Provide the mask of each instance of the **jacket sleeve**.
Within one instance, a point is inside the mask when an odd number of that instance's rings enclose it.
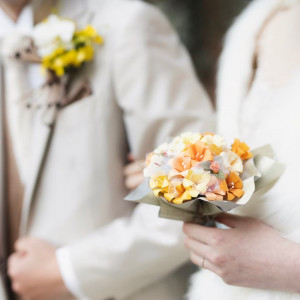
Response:
[[[189,56],[168,22],[162,14],[152,6],[141,6],[131,20],[119,33],[115,44],[114,77],[115,89],[118,102],[124,113],[124,119],[131,150],[136,157],[144,158],[145,152],[150,151],[156,146],[166,141],[166,137],[171,137],[185,131],[203,131],[214,130],[214,121],[211,103],[204,89],[197,78]]]
[[[124,121],[131,151],[136,157],[143,158],[146,152],[152,150],[157,144],[165,141],[168,136],[173,136],[187,130],[208,131],[213,130],[214,118],[211,105],[207,96],[197,79],[190,60],[185,50],[180,43],[178,38],[162,14],[152,7],[143,3],[131,1],[137,6],[131,14],[126,16],[127,21],[116,35],[115,40],[112,69],[114,85],[117,101],[123,112]],[[181,222],[167,220],[158,218],[158,208],[147,205],[140,204],[135,209],[130,217],[122,218],[116,220],[75,244],[67,247],[73,267],[83,292],[90,299],[100,299],[113,298],[124,299],[141,289],[161,279],[183,264],[188,260],[188,254],[184,247]]]

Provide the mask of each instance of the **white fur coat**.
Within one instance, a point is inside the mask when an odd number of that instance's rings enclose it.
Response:
[[[299,86],[300,78],[300,69],[288,87],[275,92],[268,88],[260,88],[258,93],[248,93],[253,74],[253,60],[255,53],[257,37],[265,23],[277,9],[300,2],[299,0],[254,0],[237,19],[227,35],[224,51],[221,56],[218,75],[217,103],[218,111],[218,131],[228,139],[241,136],[241,128],[254,127],[243,131],[245,137],[248,142],[248,137],[257,144],[262,143],[274,142],[273,146],[281,159],[284,154],[286,147],[279,146],[278,139],[275,135],[287,131],[292,134],[291,139],[293,138],[289,155],[284,162],[287,167],[286,172],[272,190],[266,196],[253,199],[249,206],[240,209],[235,213],[251,216],[262,220],[277,229],[286,237],[300,243],[300,223],[299,216],[300,208],[299,199],[292,193],[288,193],[282,196],[278,195],[284,187],[290,186],[291,176],[295,185],[299,185],[299,181],[296,168],[300,165],[300,160],[297,154],[300,144],[300,134],[296,132],[300,127],[300,104],[298,100],[300,96]],[[201,270],[192,277],[191,286],[188,296],[189,300],[281,300],[300,300],[300,294],[296,294],[274,291],[268,291],[237,287],[227,285],[215,274],[207,270]],[[285,117],[284,126],[277,125],[279,133],[272,133],[272,123],[277,113],[281,113]],[[241,111],[245,112],[245,104],[249,111],[244,115],[246,120],[241,120]],[[269,99],[277,103],[270,108]],[[271,116],[266,115],[270,111]],[[286,105],[287,100],[291,101]],[[265,113],[264,117],[259,116]]]

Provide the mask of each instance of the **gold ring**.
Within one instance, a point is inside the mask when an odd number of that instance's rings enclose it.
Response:
[[[205,259],[203,256],[202,261],[201,268],[204,269]]]

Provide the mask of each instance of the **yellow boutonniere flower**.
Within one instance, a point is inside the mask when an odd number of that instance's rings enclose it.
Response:
[[[95,50],[95,44],[103,44],[103,39],[92,25],[87,25],[83,30],[77,30],[75,22],[53,15],[51,15],[44,21],[36,26],[34,30],[34,39],[42,59],[42,70],[53,72],[57,77],[61,77],[67,72],[75,68],[78,68],[86,62],[90,61],[94,58]]]

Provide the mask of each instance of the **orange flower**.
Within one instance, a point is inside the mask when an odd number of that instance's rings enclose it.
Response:
[[[204,161],[213,161],[213,155],[211,151],[207,148],[203,142],[199,140],[199,141],[194,144],[190,144],[185,152],[185,155],[190,157],[195,161],[199,162]]]
[[[177,170],[179,172],[184,172],[182,171],[189,170],[192,166],[192,159],[189,157],[187,157],[182,155],[177,157],[176,157],[170,160],[170,165],[171,165],[173,169]]]
[[[237,198],[241,198],[244,194],[243,187],[243,183],[241,179],[237,173],[233,172],[231,172],[229,176],[225,179],[227,180],[223,180],[220,185],[220,189],[226,192],[227,194],[227,200],[231,201],[234,200],[237,196]]]
[[[173,169],[170,171],[169,175],[170,179],[172,177],[178,176],[183,177],[181,173],[182,172],[190,170],[196,163],[190,158],[192,157],[188,157],[181,155],[182,156],[178,156],[170,160],[169,163]]]
[[[252,158],[253,155],[252,154],[249,150],[250,150],[249,146],[245,143],[242,142],[241,143],[239,139],[235,139],[234,143],[233,144],[231,149],[232,151],[240,156],[242,160],[246,160]]]

